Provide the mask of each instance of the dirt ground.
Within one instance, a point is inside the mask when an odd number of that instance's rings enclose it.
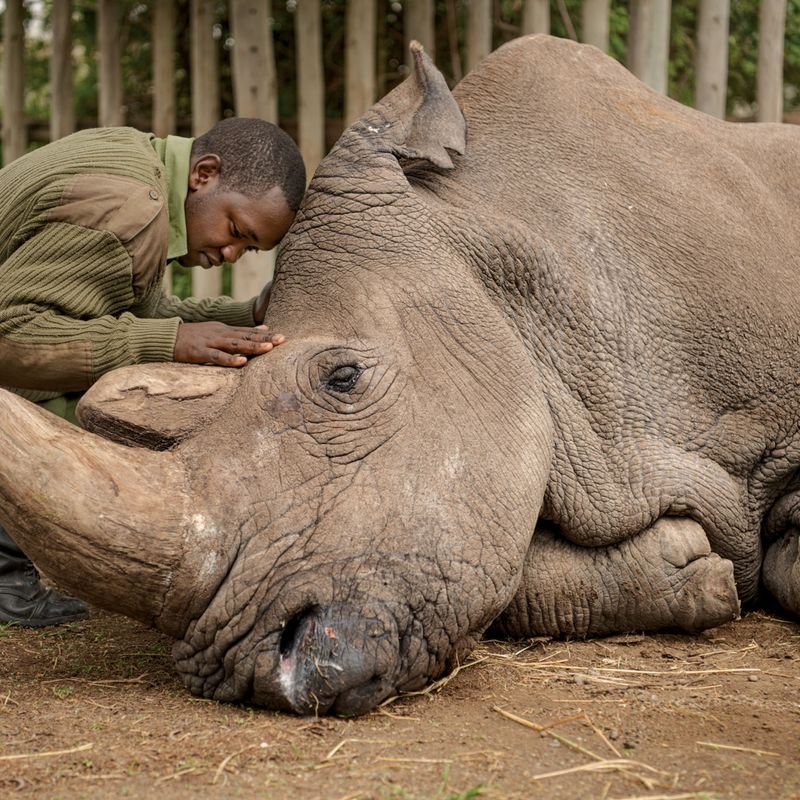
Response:
[[[39,631],[0,627],[0,797],[73,798],[286,798],[444,800],[487,798],[629,799],[800,798],[800,625],[760,611],[701,636],[661,635],[619,637],[585,642],[542,641],[483,644],[461,669],[427,694],[403,697],[360,719],[301,718],[196,699],[187,694],[171,669],[169,640],[122,617],[96,612],[88,622]]]

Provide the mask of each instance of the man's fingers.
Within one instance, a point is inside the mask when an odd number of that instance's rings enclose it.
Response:
[[[271,342],[278,344],[275,340],[279,338],[282,343],[286,338],[282,333],[272,333],[267,325],[258,325],[254,328],[241,328],[235,325],[230,325],[227,332],[232,335],[239,336],[243,339],[249,339],[260,342]]]
[[[173,356],[175,361],[187,363],[210,363],[222,366],[240,367],[247,363],[248,358],[267,353],[286,339],[283,335],[269,332],[265,326],[251,327],[236,327],[214,322],[207,323],[184,323],[178,328]]]
[[[286,338],[281,335],[276,334],[265,337],[248,336],[236,337],[224,337],[208,343],[211,346],[223,350],[230,353],[238,353],[250,355],[258,355],[269,352],[275,346],[284,342]]]
[[[268,352],[273,348],[272,342],[265,342],[249,341],[245,339],[231,339],[216,345],[217,347],[231,353],[235,353],[252,355],[256,355]]]
[[[286,339],[283,335],[264,331],[260,332],[255,332],[251,331],[245,332],[233,331],[232,335],[240,336],[243,340],[258,342],[270,342],[274,344],[282,343]]]
[[[259,343],[281,344],[285,340],[285,336],[278,334],[271,334],[267,335],[247,335],[240,337],[234,337],[238,340],[239,339],[250,342]]]
[[[261,342],[270,342],[274,344],[282,343],[286,339],[282,334],[271,332],[266,325],[252,327],[228,326],[221,323],[217,329],[218,339],[243,339],[248,341]]]
[[[237,367],[241,367],[246,364],[248,359],[242,355],[228,353],[218,349],[209,349],[207,352],[210,362],[220,366]]]

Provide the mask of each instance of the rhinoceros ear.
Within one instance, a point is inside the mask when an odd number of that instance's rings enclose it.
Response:
[[[444,78],[417,41],[410,44],[413,66],[408,78],[371,109],[358,125],[361,135],[376,138],[378,151],[392,152],[400,161],[426,161],[442,169],[452,169],[454,165],[448,150],[463,155],[466,145],[466,124],[463,115]]]
[[[154,450],[169,450],[203,426],[231,399],[239,380],[240,371],[184,364],[150,364],[123,368],[106,374],[89,389],[78,404],[77,415],[82,425],[88,430],[122,444]]]

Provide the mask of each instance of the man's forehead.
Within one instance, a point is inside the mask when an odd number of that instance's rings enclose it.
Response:
[[[295,214],[290,210],[280,187],[276,186],[260,197],[255,198],[239,195],[231,210],[234,219],[241,234],[256,244],[273,246],[277,228],[288,227]]]

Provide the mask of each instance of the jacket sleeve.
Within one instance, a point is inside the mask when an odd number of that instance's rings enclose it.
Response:
[[[253,314],[255,297],[244,301],[237,301],[227,297],[220,297],[201,299],[190,298],[182,300],[175,296],[170,296],[162,293],[154,310],[152,316],[159,318],[176,316],[186,322],[219,321],[229,325],[249,327],[256,325]]]
[[[128,311],[135,303],[131,252],[111,230],[96,230],[65,222],[51,222],[23,244],[0,265],[0,384],[25,389],[64,391],[83,391],[107,371],[130,364],[172,360],[179,318],[143,319]]]

